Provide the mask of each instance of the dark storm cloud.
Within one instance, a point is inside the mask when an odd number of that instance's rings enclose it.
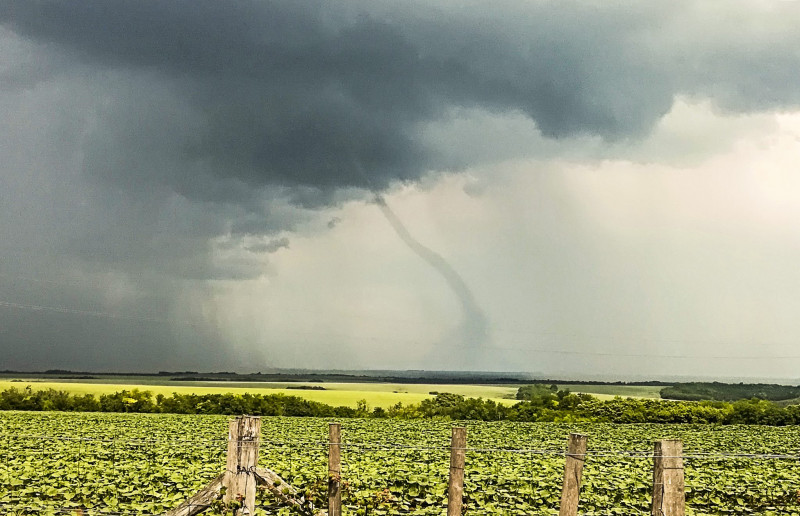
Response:
[[[508,145],[489,130],[479,136],[491,153],[468,148],[455,137],[444,139],[424,130],[464,113],[477,114],[472,122],[507,117],[531,119],[545,137],[569,142],[573,136],[595,136],[623,143],[644,136],[672,106],[676,95],[711,100],[716,109],[737,112],[792,109],[799,106],[800,2],[646,2],[445,1],[441,2],[194,0],[41,1],[11,0],[0,3],[0,224],[0,269],[4,301],[21,305],[63,306],[96,313],[159,314],[178,321],[188,313],[204,314],[207,326],[177,323],[146,333],[136,321],[50,312],[46,316],[10,305],[0,309],[1,351],[16,364],[28,364],[26,354],[53,358],[53,365],[102,363],[113,369],[119,349],[145,350],[150,364],[184,363],[199,342],[209,351],[219,341],[211,296],[198,295],[206,279],[249,279],[265,273],[265,255],[285,247],[292,233],[327,207],[355,197],[367,198],[397,182],[413,182],[433,171],[513,158],[523,144]],[[78,286],[26,282],[23,278],[76,278]],[[191,305],[188,289],[208,304]],[[131,351],[130,366],[147,367]],[[339,219],[322,212],[332,230]]]
[[[245,197],[249,187],[265,185],[305,186],[322,191],[344,186],[368,186],[352,169],[356,160],[371,172],[372,187],[381,188],[393,181],[417,179],[429,169],[453,165],[436,161],[435,143],[418,140],[418,125],[445,117],[450,107],[465,106],[503,112],[524,112],[550,138],[590,133],[613,139],[643,135],[670,108],[675,94],[715,95],[727,110],[775,109],[799,103],[800,95],[791,76],[800,67],[799,36],[782,20],[800,14],[797,4],[784,3],[769,11],[748,12],[747,4],[726,5],[720,20],[689,2],[652,3],[473,2],[445,3],[331,2],[205,1],[31,2],[7,2],[2,12],[3,23],[16,33],[93,68],[147,74],[154,85],[137,92],[120,90],[100,126],[111,125],[111,133],[88,142],[87,164],[94,172],[128,184],[133,179],[166,182],[190,197]],[[724,24],[737,22],[737,17],[763,21],[742,33]],[[324,205],[326,199],[300,195],[295,202]],[[135,160],[125,152],[148,150],[150,160]],[[179,107],[173,114],[162,101]]]

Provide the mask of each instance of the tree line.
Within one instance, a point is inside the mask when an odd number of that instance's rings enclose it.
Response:
[[[417,404],[397,404],[388,408],[370,408],[365,401],[359,401],[356,407],[333,406],[285,394],[191,394],[153,395],[150,391],[134,389],[96,396],[91,394],[77,395],[53,389],[33,390],[29,388],[10,388],[0,392],[0,410],[211,414],[348,418],[435,418],[461,420],[544,422],[672,423],[735,424],[758,424],[778,426],[800,424],[800,404],[783,407],[766,400],[752,399],[733,402],[711,401],[673,401],[649,399],[618,398],[601,400],[587,394],[575,394],[564,390],[536,389],[512,406],[481,398],[470,398],[450,393],[440,393]]]
[[[677,383],[659,390],[661,397],[665,399],[694,401],[707,400],[730,401],[753,398],[776,401],[800,398],[800,387],[774,384],[747,384],[743,383],[733,384],[714,382],[689,382],[687,383]]]

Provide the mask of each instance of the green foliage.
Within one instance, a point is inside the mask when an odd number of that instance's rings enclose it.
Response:
[[[800,448],[800,434],[795,427],[636,424],[479,422],[458,422],[468,428],[464,494],[469,514],[552,514],[557,513],[563,473],[565,438],[570,431],[589,434],[589,450],[604,450],[604,454],[589,454],[584,470],[580,513],[633,515],[649,512],[652,483],[652,459],[643,456],[653,451],[653,440],[670,437],[684,440],[688,514],[792,514],[800,511],[797,496],[800,474],[794,459],[719,458],[720,452],[778,454]],[[159,514],[179,504],[225,469],[227,417],[214,415],[118,414],[0,412],[0,512],[14,514],[82,513],[91,514]],[[342,425],[342,498],[346,515],[441,515],[445,507],[451,421],[440,419],[369,419],[350,419]],[[259,464],[273,470],[304,495],[306,507],[324,508],[327,482],[326,446],[327,436],[329,418],[264,417]],[[284,507],[280,508],[271,493],[259,490],[257,515],[297,514]],[[218,502],[210,515],[230,513],[231,507]]]
[[[126,390],[107,395],[101,395],[99,399],[99,411],[106,412],[125,412],[144,413],[155,412],[155,406],[152,399],[152,393],[148,391],[141,391],[136,388],[130,391]]]
[[[703,400],[732,401],[755,398],[764,400],[777,401],[793,399],[800,397],[800,387],[771,384],[730,384],[715,382],[692,382],[690,383],[680,383],[661,389],[661,397],[665,399],[697,401]]]
[[[533,399],[554,394],[558,391],[558,387],[554,384],[549,386],[550,387],[540,384],[524,385],[518,389],[516,395],[516,400],[527,400],[529,401]]]
[[[538,395],[528,392],[529,399],[509,407],[489,399],[469,398],[457,394],[441,393],[418,404],[403,405],[399,403],[386,409],[378,408],[371,410],[365,400],[358,401],[356,408],[341,406],[337,407],[282,394],[178,394],[153,396],[151,392],[134,389],[100,396],[98,400],[91,395],[72,395],[62,391],[11,388],[0,392],[0,410],[145,413],[210,414],[347,418],[385,418],[408,419],[427,418],[459,420],[538,422],[571,422],[588,421],[614,423],[665,423],[795,425],[800,424],[800,405],[782,407],[772,402],[756,399],[737,401],[733,403],[704,401],[698,402],[627,398],[600,400],[586,394],[576,394],[563,390],[554,392],[550,388]]]
[[[99,399],[90,394],[84,395],[72,395],[64,391],[49,390],[33,391],[29,388],[24,389],[10,388],[0,392],[0,410],[21,410],[34,411],[57,410],[65,411],[98,412],[170,413],[181,414],[245,414],[271,416],[281,415],[306,417],[310,416],[325,417],[365,417],[369,411],[365,401],[361,401],[355,409],[348,407],[335,407],[321,403],[306,400],[300,397],[280,394],[267,395],[253,394],[174,394],[167,396],[160,394],[154,397],[150,391],[126,390],[111,394],[101,395]]]

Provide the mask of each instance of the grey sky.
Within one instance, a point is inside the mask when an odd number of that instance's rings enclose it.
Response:
[[[661,374],[648,356],[669,355],[663,374],[788,375],[799,362],[795,264],[800,255],[795,204],[800,204],[796,118],[800,112],[800,2],[388,2],[370,1],[325,2],[214,1],[4,2],[0,10],[0,230],[0,345],[8,368],[199,369],[264,369],[270,366],[440,368],[466,345],[458,299],[442,277],[407,249],[371,201],[370,189],[380,191],[416,240],[442,256],[463,279],[487,318],[489,339],[483,355],[460,367],[567,373]]]

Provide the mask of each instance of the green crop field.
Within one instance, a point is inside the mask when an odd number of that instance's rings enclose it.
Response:
[[[142,383],[141,379],[133,379],[129,382],[110,383],[105,380],[50,381],[34,378],[19,378],[0,380],[0,390],[15,387],[19,389],[29,386],[35,390],[53,389],[65,391],[74,394],[93,394],[97,396],[132,389],[149,390],[155,395],[160,394],[169,395],[175,392],[182,394],[211,394],[232,393],[273,394],[282,393],[335,406],[346,406],[355,407],[359,400],[365,400],[370,407],[380,407],[387,408],[398,403],[408,404],[418,403],[424,399],[432,398],[431,392],[449,392],[470,397],[480,397],[508,404],[514,403],[515,387],[470,385],[406,384],[371,383],[262,383],[214,382],[170,382],[163,380],[159,383],[153,381]],[[306,390],[296,388],[303,386],[324,387],[325,390]]]
[[[556,514],[563,472],[565,437],[572,431],[590,435],[581,499],[581,514],[634,515],[648,512],[652,486],[652,440],[670,437],[684,439],[688,514],[799,514],[800,467],[792,455],[800,446],[800,430],[796,427],[766,427],[689,425],[527,424],[467,422],[468,442],[465,475],[465,500],[469,514]],[[0,512],[7,514],[54,514],[65,509],[73,514],[157,514],[174,506],[224,470],[226,416],[199,416],[4,412],[0,416]],[[382,515],[400,514],[441,515],[445,505],[450,421],[361,419],[343,420],[342,480],[345,514]],[[327,421],[319,418],[266,418],[262,418],[261,465],[272,469],[312,498],[325,499]],[[258,514],[285,514],[266,493],[260,493]],[[745,456],[740,454],[785,454],[789,456]]]

